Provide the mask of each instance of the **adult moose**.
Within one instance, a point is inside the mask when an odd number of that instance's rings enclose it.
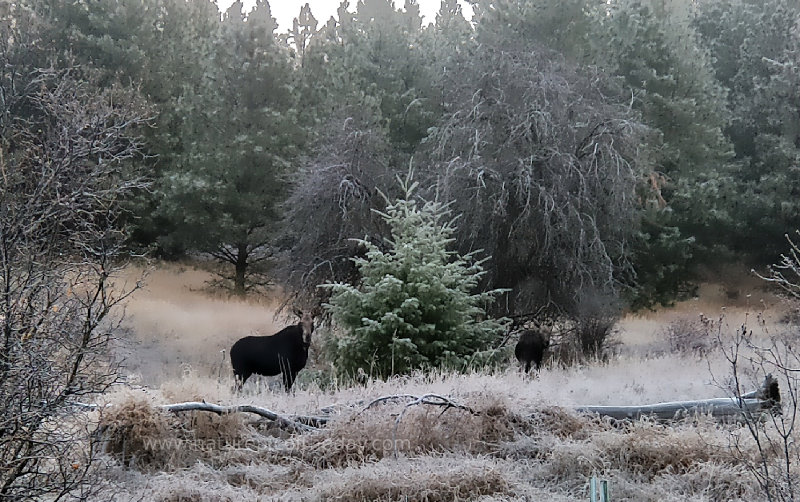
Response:
[[[535,366],[536,370],[539,370],[544,356],[544,352],[549,346],[549,336],[540,330],[524,330],[515,348],[515,355],[519,362],[524,364],[525,372],[529,373],[532,362]]]
[[[305,367],[308,357],[308,352],[314,327],[313,323],[316,312],[304,312],[295,308],[294,312],[301,320],[295,325],[289,326],[272,336],[248,336],[240,339],[231,347],[230,354],[231,362],[239,390],[253,373],[271,377],[282,373],[285,390],[289,392],[299,371]]]

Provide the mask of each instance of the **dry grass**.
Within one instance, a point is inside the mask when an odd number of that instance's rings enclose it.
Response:
[[[182,453],[171,441],[179,424],[174,417],[155,409],[148,400],[142,397],[135,397],[130,400],[109,408],[102,413],[99,421],[104,449],[124,465],[157,471],[173,466]]]
[[[362,464],[396,457],[412,457],[449,452],[474,455],[489,454],[498,450],[503,442],[514,440],[515,429],[524,422],[520,417],[509,412],[503,404],[493,400],[476,396],[471,404],[471,411],[455,408],[444,409],[427,405],[417,405],[400,417],[404,405],[396,404],[378,406],[365,411],[351,411],[340,416],[320,433],[290,441],[285,448],[271,451],[268,456],[270,461],[290,457],[297,458],[317,469],[338,468]]]
[[[606,431],[592,436],[592,442],[603,457],[606,468],[625,472],[646,482],[651,482],[655,477],[665,473],[680,474],[687,472],[695,466],[712,461],[717,462],[731,462],[731,455],[712,442],[717,434],[708,435],[715,427],[713,423],[695,424],[683,424],[676,426],[665,426],[642,420],[627,426],[621,431]]]
[[[229,361],[225,352],[239,338],[252,334],[272,334],[282,329],[287,319],[275,317],[275,304],[264,299],[246,300],[210,295],[206,289],[206,282],[213,278],[212,274],[190,266],[163,264],[147,273],[142,288],[131,297],[126,306],[126,326],[132,337],[133,346],[129,348],[127,361],[129,372],[141,375],[143,382],[151,385],[181,377],[185,371],[190,370],[203,376],[219,376],[229,374]],[[125,278],[129,283],[137,280],[144,273],[139,269],[130,269]]]
[[[720,329],[719,320],[714,320],[703,315],[696,317],[685,317],[676,319],[662,328],[661,335],[669,341],[669,346],[672,353],[679,353],[685,356],[704,356],[719,346],[718,334]]]
[[[149,472],[168,471],[184,468],[200,461],[214,466],[227,462],[230,452],[260,444],[262,441],[251,428],[245,426],[245,417],[239,414],[221,416],[202,412],[193,412],[174,414],[158,409],[147,396],[132,394],[129,398],[103,410],[98,420],[103,449],[122,465]]]
[[[315,433],[276,438],[261,433],[263,422],[231,417],[179,417],[163,414],[139,396],[131,397],[103,419],[114,427],[108,435],[117,459],[124,440],[128,446],[127,476],[120,476],[128,490],[154,500],[475,500],[586,500],[588,475],[597,474],[610,480],[615,500],[759,500],[757,488],[728,448],[731,430],[703,420],[669,426],[643,421],[621,427],[559,408],[519,409],[512,401],[475,393],[461,401],[475,411],[418,406],[406,412],[393,434],[402,404],[377,405],[362,413],[352,409],[345,410],[330,426]],[[186,448],[186,443],[167,442],[175,448],[157,450],[147,446],[143,438],[207,438],[200,450]],[[130,466],[143,473],[131,476]],[[752,445],[740,445],[752,454]]]
[[[464,374],[433,372],[351,386],[318,384],[313,364],[291,394],[249,381],[243,393],[233,393],[228,361],[220,357],[235,339],[251,332],[271,333],[281,328],[269,303],[230,301],[201,292],[207,273],[167,266],[149,275],[145,293],[135,296],[128,306],[131,337],[129,370],[145,385],[140,391],[122,391],[106,397],[112,405],[102,415],[111,463],[117,465],[107,477],[118,488],[105,499],[177,501],[222,500],[535,500],[560,501],[588,500],[588,479],[593,473],[610,481],[613,500],[658,501],[705,501],[764,500],[740,458],[757,458],[744,430],[700,421],[667,426],[643,421],[624,427],[569,411],[576,405],[636,404],[726,396],[714,379],[723,380],[730,370],[718,351],[708,350],[702,359],[690,351],[672,351],[665,327],[685,319],[699,319],[700,312],[716,320],[724,313],[722,333],[732,331],[749,316],[741,306],[750,301],[767,308],[765,317],[771,330],[782,314],[782,307],[770,299],[760,302],[742,286],[736,298],[708,285],[700,299],[685,302],[670,311],[628,317],[619,325],[621,348],[611,359],[567,368],[546,367],[537,375],[524,375],[511,360],[505,370]],[[160,412],[154,405],[202,399],[223,404],[253,404],[286,414],[315,414],[324,409],[335,415],[331,425],[317,432],[292,436],[253,416],[218,416],[202,413],[173,415]],[[392,402],[361,410],[379,396],[429,393],[441,394],[473,410],[417,405],[403,412],[403,402]],[[731,447],[733,437],[739,437],[739,458]],[[318,329],[315,344],[326,334]]]
[[[406,459],[399,461],[383,461],[372,464],[365,468],[360,466],[327,473],[321,477],[315,499],[327,501],[359,501],[392,502],[396,501],[419,502],[438,502],[475,500],[482,496],[511,495],[511,482],[504,466],[489,459],[450,457],[428,457],[421,460]]]

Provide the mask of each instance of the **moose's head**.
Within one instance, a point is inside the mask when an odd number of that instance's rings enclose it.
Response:
[[[318,309],[308,310],[302,310],[298,308],[294,308],[294,313],[301,319],[298,323],[302,330],[302,337],[304,345],[309,346],[311,342],[311,338],[314,328],[314,318],[319,315]]]

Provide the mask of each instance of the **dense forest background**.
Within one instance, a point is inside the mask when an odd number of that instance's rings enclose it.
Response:
[[[318,20],[307,6],[299,9],[291,29],[280,31],[265,0],[246,12],[239,0],[223,13],[211,0],[0,0],[0,500],[62,499],[109,500],[125,492],[138,499],[250,499],[267,496],[353,500],[395,499],[419,488],[452,486],[449,497],[514,493],[527,500],[586,500],[587,475],[606,473],[620,499],[641,500],[674,493],[672,500],[761,500],[794,500],[798,478],[796,313],[770,325],[748,305],[742,323],[699,316],[666,319],[652,336],[632,328],[628,354],[614,359],[614,327],[624,313],[671,304],[692,294],[703,279],[725,283],[730,270],[755,268],[797,300],[800,296],[800,245],[786,241],[800,226],[800,3],[795,0],[469,0],[474,15],[466,20],[457,0],[443,0],[434,23],[424,25],[416,1],[364,0],[342,3],[335,18]],[[233,390],[226,351],[238,337],[278,327],[260,317],[291,305],[322,307],[324,316],[295,395],[256,387],[257,403],[314,420],[331,410],[329,426],[298,441],[281,442],[268,430],[224,415],[219,429],[193,415],[181,421],[158,407],[174,399],[234,403],[251,399]],[[605,404],[694,399],[711,372],[711,383],[727,396],[741,397],[769,372],[779,376],[785,411],[733,429],[694,421],[666,428],[651,422],[620,428],[542,408],[605,399]],[[174,283],[172,294],[158,297],[144,288],[138,258],[219,260],[220,284],[239,295],[266,288],[284,303],[218,302]],[[511,347],[522,329],[538,331],[552,361],[535,380],[510,369]],[[127,354],[165,388],[154,393],[140,386],[124,360]],[[110,477],[93,467],[102,453],[123,453]],[[107,408],[103,401],[121,382],[126,397]],[[150,465],[155,476],[134,474],[133,456]],[[415,439],[398,459],[396,431]],[[168,389],[178,371],[190,386],[178,394]],[[146,438],[183,440],[149,449]],[[389,430],[392,447],[370,450]],[[375,479],[376,497],[363,489],[362,479]],[[419,404],[445,406],[442,412],[421,411]],[[295,349],[310,354],[307,340]]]
[[[249,13],[237,1],[223,14],[210,0],[22,0],[0,3],[2,59],[1,148],[4,159],[20,159],[19,124],[38,124],[42,113],[26,99],[46,86],[79,87],[97,100],[134,107],[139,119],[128,124],[142,140],[139,156],[122,158],[115,183],[128,176],[148,183],[120,194],[128,210],[113,223],[129,232],[131,249],[170,259],[192,254],[211,255],[230,265],[229,286],[240,293],[264,283],[281,283],[299,295],[326,294],[316,286],[330,280],[352,280],[357,272],[351,258],[361,252],[352,237],[381,243],[388,226],[374,210],[402,189],[396,179],[412,170],[422,198],[447,203],[458,219],[453,248],[488,256],[482,288],[509,288],[496,310],[515,315],[550,313],[569,316],[665,304],[691,293],[698,274],[722,270],[728,262],[757,267],[776,262],[787,246],[785,235],[800,227],[800,26],[800,4],[789,0],[472,0],[474,16],[467,22],[455,0],[443,0],[434,23],[424,26],[414,0],[396,8],[390,0],[343,2],[335,19],[317,20],[307,6],[300,10],[291,30],[279,33],[267,2],[259,0]]]

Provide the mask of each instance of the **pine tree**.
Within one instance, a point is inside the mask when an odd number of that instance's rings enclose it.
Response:
[[[287,190],[288,176],[305,141],[304,120],[296,105],[294,68],[285,48],[275,40],[276,25],[267,2],[260,0],[246,16],[240,2],[235,2],[223,17],[206,73],[196,95],[186,97],[183,104],[187,119],[182,130],[186,152],[160,179],[161,195],[160,213],[167,221],[176,222],[174,230],[160,239],[159,243],[166,248],[186,248],[208,253],[223,262],[233,266],[233,290],[241,295],[254,284],[253,265],[269,258],[274,229],[280,216],[279,206]]]
[[[400,180],[403,196],[392,203],[387,199],[386,211],[379,214],[391,230],[391,238],[382,246],[364,239],[357,242],[366,249],[365,255],[354,259],[362,278],[358,286],[340,282],[321,285],[333,291],[327,307],[336,322],[346,333],[333,339],[328,348],[340,374],[353,376],[359,369],[380,377],[406,373],[413,369],[431,367],[463,367],[479,352],[486,349],[493,338],[505,328],[503,320],[485,319],[484,307],[504,290],[473,293],[484,273],[482,264],[487,260],[477,260],[474,253],[462,256],[447,249],[454,241],[455,219],[450,219],[449,205],[434,201],[419,201],[413,196],[417,185],[410,174],[405,180]]]
[[[725,200],[735,224],[723,235],[738,259],[750,260],[754,264],[768,264],[784,251],[786,230],[800,227],[800,204],[797,196],[800,191],[800,178],[796,175],[800,156],[800,116],[797,112],[800,102],[797,91],[800,80],[800,41],[797,28],[800,22],[800,4],[792,0],[770,0],[762,2],[713,0],[701,4],[695,23],[710,51],[718,80],[726,87],[731,119],[726,131],[734,147],[735,161],[733,173],[735,184]]]

